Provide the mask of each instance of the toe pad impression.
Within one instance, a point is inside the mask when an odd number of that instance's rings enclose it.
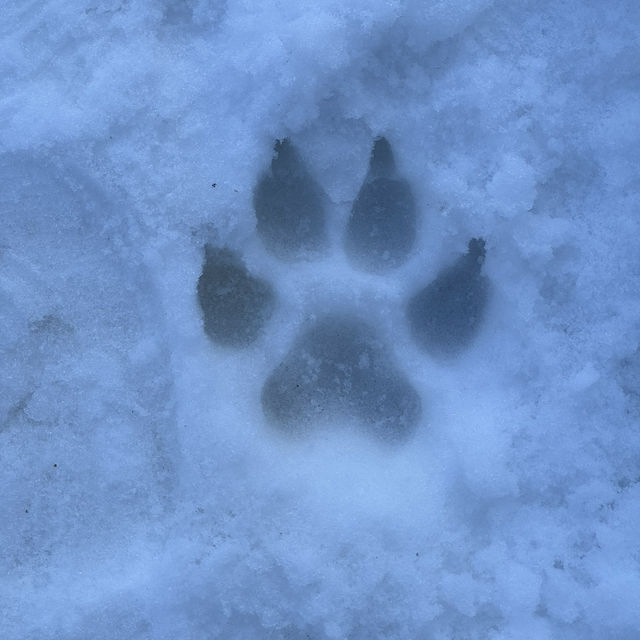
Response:
[[[198,299],[203,312],[205,331],[211,340],[220,345],[238,347],[247,346],[258,338],[265,324],[273,312],[275,304],[275,296],[272,288],[265,280],[252,276],[241,261],[231,251],[206,245],[205,250],[205,263],[197,287]]]
[[[257,221],[257,230],[266,248],[274,255],[283,260],[297,260],[312,257],[323,250],[327,242],[327,234],[322,191],[318,185],[305,168],[295,148],[288,139],[276,142],[275,155],[270,170],[259,181],[254,192],[254,205]]]
[[[348,221],[345,242],[345,249],[352,263],[360,269],[373,272],[380,272],[397,267],[405,262],[414,244],[416,232],[416,207],[412,193],[408,183],[397,175],[391,147],[386,138],[377,138],[373,147],[368,174],[355,201]]]
[[[472,341],[479,329],[488,300],[489,282],[481,272],[485,256],[485,241],[481,239],[472,239],[469,243],[468,252],[462,256],[451,266],[441,271],[436,279],[412,297],[408,305],[407,314],[413,336],[420,346],[432,355],[445,357],[458,355]]]

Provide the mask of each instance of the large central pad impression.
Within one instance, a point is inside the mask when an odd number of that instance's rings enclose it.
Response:
[[[300,335],[282,362],[271,374],[263,386],[262,403],[265,415],[269,421],[291,433],[305,432],[313,423],[338,422],[342,419],[354,420],[384,441],[401,441],[412,432],[421,414],[420,398],[409,382],[394,365],[387,348],[370,327],[356,318],[338,315],[330,315],[318,320]]]

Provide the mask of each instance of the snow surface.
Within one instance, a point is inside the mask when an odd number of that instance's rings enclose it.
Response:
[[[4,3],[0,25],[0,496],[0,637],[4,640],[211,639],[635,639],[640,637],[640,101],[640,4],[634,1],[362,0],[225,0],[20,0]],[[422,399],[422,418],[411,440],[389,447],[357,430],[323,428],[303,439],[288,438],[266,423],[260,403],[261,388],[309,318],[329,307],[367,316]],[[372,141],[381,134],[392,143],[398,170],[411,186],[419,212],[418,243],[405,266],[383,275],[357,270],[345,257],[341,241],[352,204],[366,176]],[[253,191],[272,158],[275,139],[290,138],[326,196],[331,249],[316,261],[282,261],[267,252],[256,233]],[[477,339],[455,360],[434,359],[413,344],[405,313],[406,301],[480,236],[486,239],[491,302]],[[196,291],[207,242],[232,249],[276,290],[277,305],[261,339],[243,349],[217,346],[206,337]]]

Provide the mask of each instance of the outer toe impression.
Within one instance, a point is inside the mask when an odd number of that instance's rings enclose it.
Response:
[[[315,422],[343,418],[354,419],[380,439],[391,442],[404,440],[413,430],[421,414],[421,404],[417,393],[392,362],[389,353],[372,329],[358,319],[341,316],[326,316],[302,333],[282,362],[271,374],[263,386],[262,403],[265,415],[269,421],[291,433],[305,432]]]
[[[300,159],[296,150],[287,138],[275,144],[275,155],[271,163],[271,168],[259,181],[254,192],[254,205],[257,221],[257,230],[266,248],[275,256],[284,260],[293,260],[309,258],[323,250],[327,243],[327,236],[325,214],[321,189],[307,171]]]
[[[272,287],[265,280],[252,276],[237,256],[227,249],[214,248],[210,245],[206,245],[203,271],[198,281],[197,288],[198,299],[204,315],[204,330],[212,341],[221,345],[237,347],[247,346],[258,338],[265,324],[272,314],[275,304],[275,297]]]
[[[397,267],[405,262],[414,244],[416,232],[416,206],[409,184],[397,175],[392,149],[385,137],[377,138],[373,147],[368,173],[353,206],[346,230],[345,249],[350,261],[358,268],[374,272],[380,272]]]
[[[481,272],[485,256],[485,241],[480,238],[469,241],[468,252],[462,256],[451,266],[442,270],[436,279],[413,296],[409,302],[407,313],[413,336],[420,346],[433,355],[446,357],[456,355],[469,345],[477,333],[481,324],[488,299],[489,283],[487,279]]]

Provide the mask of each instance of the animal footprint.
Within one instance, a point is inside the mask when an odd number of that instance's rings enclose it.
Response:
[[[291,434],[303,434],[317,425],[345,421],[358,424],[377,439],[388,442],[404,441],[414,431],[423,414],[422,400],[395,359],[393,351],[367,319],[343,311],[314,314],[309,309],[311,320],[300,329],[288,352],[265,380],[260,397],[265,420]],[[417,224],[417,208],[408,182],[398,175],[390,143],[383,137],[374,142],[368,173],[352,207],[344,238],[344,247],[352,267],[389,279],[388,272],[406,262],[414,249]],[[328,249],[326,199],[289,140],[277,141],[270,169],[259,180],[253,195],[258,232],[266,249],[277,259],[291,263],[321,257]],[[435,280],[414,294],[406,304],[406,319],[415,343],[429,355],[442,359],[461,354],[479,331],[488,299],[489,283],[481,271],[486,252],[484,239],[471,239],[468,252],[438,274]],[[207,335],[217,345],[240,348],[249,346],[268,332],[268,323],[278,301],[270,283],[247,270],[240,257],[227,249],[206,245],[204,267],[196,288]]]

